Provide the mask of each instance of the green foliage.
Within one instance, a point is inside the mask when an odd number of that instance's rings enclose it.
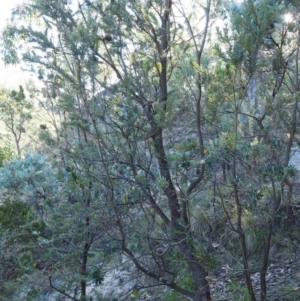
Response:
[[[230,289],[232,292],[234,300],[241,301],[251,301],[251,299],[248,292],[247,292],[246,288],[242,287],[241,286],[239,282],[239,281],[234,280],[230,279],[228,281],[230,285]]]
[[[16,285],[18,276],[27,274],[32,282],[52,275],[53,283],[68,293],[91,282],[97,286],[103,284],[106,270],[125,269],[135,277],[135,268],[149,277],[139,277],[139,286],[165,285],[174,288],[174,283],[183,290],[167,292],[164,300],[184,300],[184,289],[193,293],[208,288],[207,272],[218,268],[217,264],[229,265],[232,260],[247,274],[250,259],[257,270],[261,270],[261,254],[269,254],[274,238],[274,231],[291,218],[291,208],[283,209],[298,201],[297,190],[293,182],[298,170],[288,161],[297,142],[298,108],[298,23],[285,24],[279,15],[291,8],[298,15],[296,2],[284,7],[283,2],[246,0],[240,5],[232,4],[230,10],[222,12],[227,24],[217,32],[218,44],[213,48],[205,43],[205,38],[216,39],[213,31],[202,30],[201,16],[219,14],[219,4],[204,9],[199,1],[184,2],[173,11],[172,1],[86,1],[78,5],[67,1],[48,0],[44,1],[33,0],[14,12],[13,21],[3,32],[4,54],[7,62],[16,62],[20,57],[41,82],[42,88],[31,88],[31,94],[38,99],[29,104],[22,87],[15,91],[2,91],[1,117],[15,139],[19,158],[15,158],[7,149],[0,150],[0,186],[7,200],[0,207],[3,246],[9,241],[16,241],[13,266],[19,274],[12,276]],[[42,114],[38,133],[40,144],[37,151],[45,156],[32,152],[22,157],[20,139],[28,127],[34,102],[39,102],[38,112]],[[228,284],[234,300],[250,299],[251,289],[232,279]],[[132,299],[142,298],[142,290],[134,290]],[[197,272],[207,285],[199,287]],[[218,256],[217,244],[228,256]],[[130,265],[122,259],[121,254],[131,261]],[[81,300],[89,299],[82,291]],[[192,268],[190,258],[197,262]],[[16,215],[18,223],[11,221]]]
[[[57,187],[57,181],[55,178],[54,171],[51,166],[46,160],[44,156],[33,153],[26,155],[24,159],[16,158],[10,161],[5,162],[4,166],[0,169],[0,187],[7,188],[10,192],[15,191],[29,196],[35,193],[36,189],[42,189],[46,193],[53,193]]]
[[[7,230],[5,229],[12,230],[19,229],[19,227],[25,225],[33,216],[33,214],[29,206],[25,203],[21,201],[13,200],[15,201],[10,201],[6,200],[0,206],[0,223],[2,227],[3,230]]]
[[[32,301],[38,299],[40,296],[40,291],[36,289],[31,289],[30,292],[27,293],[26,298],[25,300],[28,301]]]
[[[2,90],[0,94],[0,118],[3,122],[7,130],[13,138],[17,151],[19,157],[21,154],[21,146],[20,142],[21,138],[26,131],[26,127],[32,118],[32,105],[27,101],[25,96],[23,87],[19,85],[19,90],[14,90],[10,91]]]
[[[168,184],[165,178],[163,177],[158,177],[156,180],[156,182],[159,188],[163,189],[167,188]]]
[[[42,125],[40,126],[39,135],[39,139],[43,142],[47,144],[49,146],[55,146],[56,142],[52,135],[51,134],[49,130]]]
[[[271,5],[268,0],[257,2],[251,0],[242,2],[239,8],[237,6],[231,10],[232,32],[226,26],[222,33],[219,29],[218,34],[219,40],[225,44],[227,48],[225,53],[218,45],[215,49],[217,53],[225,62],[237,67],[243,64],[246,73],[248,73],[251,77],[255,72],[259,66],[258,57],[259,51],[262,47],[265,39],[269,34],[269,28],[270,24],[273,24],[278,17],[277,9],[275,5]]]
[[[207,270],[210,271],[216,268],[217,266],[216,259],[209,254],[204,250],[202,246],[196,246],[195,252],[194,253],[195,257],[199,259],[204,265]]]
[[[11,149],[10,147],[6,146],[4,147],[0,147],[0,168],[3,167],[4,161],[5,161],[9,160],[13,158],[14,153]]]
[[[294,177],[297,173],[297,169],[293,166],[285,166],[278,164],[274,164],[272,165],[264,166],[260,167],[260,173],[262,177],[266,184],[267,183],[271,180],[272,181],[279,181],[281,182],[287,179]]]
[[[193,285],[192,277],[189,275],[185,275],[180,278],[178,282],[179,284],[187,290],[192,289]],[[167,292],[164,296],[164,300],[168,301],[187,300],[189,299],[184,299],[178,292],[174,291],[169,291],[171,292]]]
[[[104,279],[104,275],[105,276],[102,271],[98,269],[93,269],[95,270],[90,271],[90,277],[92,281],[93,281],[95,286],[101,285]]]

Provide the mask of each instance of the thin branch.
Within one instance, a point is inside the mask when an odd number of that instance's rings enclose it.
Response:
[[[49,279],[49,283],[51,288],[63,295],[69,298],[74,301],[81,301],[78,299],[73,297],[64,291],[56,287],[52,284],[52,277],[50,274]]]

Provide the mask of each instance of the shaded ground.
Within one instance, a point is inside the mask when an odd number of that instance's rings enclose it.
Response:
[[[294,257],[295,258],[285,259],[277,262],[270,263],[266,279],[267,279],[268,289],[268,300],[273,301],[300,301],[300,247],[299,247]],[[243,301],[247,300],[247,293],[245,281],[243,279],[242,270],[234,269],[227,265],[228,266],[223,266],[216,276],[211,276],[211,288],[214,301]],[[260,300],[260,272],[257,271],[252,274],[253,285],[257,296],[257,300]]]

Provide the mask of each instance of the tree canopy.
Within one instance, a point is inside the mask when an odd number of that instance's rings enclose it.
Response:
[[[6,63],[23,65],[35,75],[37,83],[11,91],[4,91],[0,101],[0,117],[14,139],[16,156],[5,147],[1,153],[0,182],[1,191],[0,218],[1,248],[0,298],[16,300],[25,295],[28,301],[51,297],[57,300],[145,300],[252,300],[295,300],[300,294],[293,281],[285,294],[281,288],[268,289],[268,270],[270,263],[296,251],[299,240],[298,219],[299,193],[298,167],[292,159],[299,156],[298,120],[299,116],[299,23],[297,17],[300,11],[299,1],[246,0],[239,4],[226,1],[136,0],[86,1],[54,0],[31,0],[13,10],[12,19],[3,32],[2,53]],[[216,290],[218,270],[228,265],[244,279],[240,282],[232,276],[229,295],[224,296]],[[104,296],[103,285],[115,269],[121,287],[127,281],[130,287],[120,295]],[[31,134],[37,142],[36,147],[22,148],[21,138],[31,118],[39,124],[39,132]],[[253,285],[253,275],[259,271],[259,289]],[[287,21],[285,13],[294,17]]]

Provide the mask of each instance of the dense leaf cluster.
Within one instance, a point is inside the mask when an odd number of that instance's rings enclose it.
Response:
[[[272,261],[281,259],[286,252],[294,251],[299,239],[297,231],[299,198],[298,167],[292,159],[299,156],[299,41],[300,25],[296,19],[287,24],[283,17],[286,12],[296,16],[300,11],[297,1],[246,0],[240,4],[209,0],[203,2],[170,0],[140,1],[80,1],[32,0],[14,11],[11,23],[4,29],[2,50],[7,63],[23,62],[39,81],[38,85],[28,85],[27,91],[3,91],[0,116],[15,141],[17,157],[7,147],[0,148],[0,230],[1,234],[0,263],[0,298],[36,300],[47,298],[80,301],[95,298],[102,300],[117,298],[129,300],[182,300],[186,298],[193,301],[228,300],[271,300],[269,296],[285,300],[279,290],[268,291],[268,267]],[[229,279],[229,293],[225,297],[215,290],[214,277],[223,266],[225,270],[239,271],[244,280]],[[30,133],[39,142],[26,153],[22,140],[33,117],[40,125],[37,133]],[[119,295],[107,285],[106,278],[113,284],[116,278],[123,291]],[[260,287],[257,291],[253,284],[253,273],[260,270]],[[222,16],[224,25],[216,31],[212,25]],[[277,239],[287,229],[291,229],[280,246]]]

